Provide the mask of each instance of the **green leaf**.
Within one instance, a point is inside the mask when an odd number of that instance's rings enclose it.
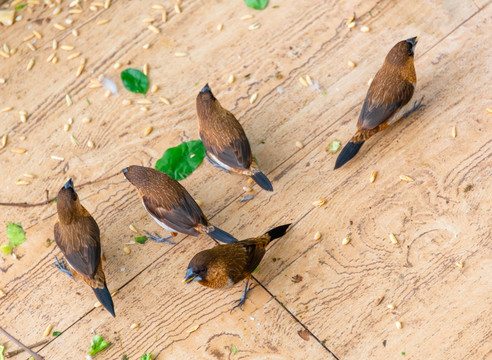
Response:
[[[239,351],[235,345],[233,343],[231,346],[231,351],[233,355],[234,353],[234,355],[238,353]]]
[[[4,354],[4,348],[5,350],[4,346],[0,345],[0,360],[4,360],[4,356],[3,352]]]
[[[59,331],[55,331],[51,334],[56,337],[57,336],[59,336],[63,333]]]
[[[25,232],[22,227],[20,223],[17,224],[10,221],[7,226],[7,235],[9,242],[8,246],[5,244],[1,246],[1,249],[4,254],[10,254],[14,248],[26,241]]]
[[[107,343],[100,335],[96,335],[92,338],[91,342],[91,346],[87,354],[92,356],[95,355],[108,347],[112,343]]]
[[[0,251],[2,251],[2,253],[6,255],[10,255],[11,254],[13,249],[11,248],[9,244],[3,244],[1,245],[0,246]]]
[[[184,179],[192,173],[202,162],[205,156],[206,150],[201,140],[192,140],[194,141],[184,142],[176,147],[167,149],[161,158],[157,160],[155,168],[157,170],[165,173],[177,181]]]
[[[339,140],[334,140],[329,143],[327,149],[325,149],[331,153],[335,153],[340,150],[341,146],[341,141]]]
[[[17,10],[20,10],[27,6],[27,4],[22,4],[17,6],[13,9]]]
[[[259,264],[254,270],[252,273],[253,274],[259,270]]]
[[[129,360],[128,356],[126,354],[122,356],[122,360]]]
[[[138,236],[140,237],[135,237],[135,241],[138,243],[143,244],[147,241],[147,236]]]
[[[254,9],[258,10],[262,10],[267,6],[268,2],[268,0],[244,0],[247,6]]]
[[[142,355],[140,359],[141,360],[151,360],[152,358],[152,354],[148,353],[146,353]]]
[[[140,93],[144,94],[148,91],[149,83],[148,77],[144,73],[136,69],[130,68],[121,72],[121,79],[125,88],[130,91],[136,93]]]

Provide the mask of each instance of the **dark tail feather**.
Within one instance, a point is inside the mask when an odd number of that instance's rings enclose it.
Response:
[[[106,283],[104,287],[105,288],[93,288],[93,290],[96,296],[99,301],[110,314],[115,318],[115,314],[113,301],[110,293],[106,285]]]
[[[267,232],[267,233],[270,237],[270,241],[281,237],[285,234],[287,230],[290,226],[292,224],[287,224],[285,225],[279,226]]]
[[[342,150],[339,155],[336,161],[336,163],[334,169],[338,169],[350,160],[357,154],[364,142],[355,143],[353,142],[348,142]]]
[[[238,240],[228,233],[214,226],[214,230],[212,231],[207,233],[210,237],[218,241],[225,243],[230,243],[237,242]]]
[[[273,191],[273,187],[271,183],[265,174],[261,172],[256,172],[251,176],[256,183],[263,189],[269,191]]]

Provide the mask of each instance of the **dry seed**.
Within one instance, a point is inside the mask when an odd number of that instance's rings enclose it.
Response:
[[[175,55],[177,57],[184,57],[188,56],[188,53],[186,52],[176,52]]]
[[[130,328],[133,329],[135,329],[139,327],[139,323],[134,323],[132,324],[131,324]]]
[[[55,155],[51,155],[51,159],[60,161],[64,161],[64,159],[65,158],[61,157]]]
[[[50,323],[46,328],[43,334],[44,338],[45,337],[49,336],[53,327]]]
[[[157,10],[161,10],[165,8],[161,5],[152,5],[152,9]]]
[[[10,56],[11,55],[6,53],[2,50],[0,50],[0,55],[6,58],[9,58]]]
[[[6,294],[1,288],[0,290],[0,298],[2,298],[6,296]]]
[[[74,49],[74,46],[68,45],[62,45],[59,47],[63,50],[70,51]]]
[[[312,201],[312,206],[319,208],[319,207],[323,206],[326,202],[326,200],[324,199],[319,199],[317,200],[313,202]]]
[[[351,61],[353,60],[348,60],[347,64],[349,68],[354,69],[356,66],[355,62]]]
[[[66,102],[68,106],[70,106],[74,103],[73,102],[69,94],[67,93],[65,97]]]
[[[77,29],[73,29],[72,31],[72,35],[76,37],[79,36],[79,31]]]
[[[488,108],[485,110],[489,113],[492,113],[492,108]]]
[[[158,28],[152,25],[148,25],[149,26],[147,28],[151,31],[158,34],[161,31]]]
[[[165,23],[167,22],[167,12],[164,10],[162,14],[162,22]]]
[[[452,129],[452,137],[455,138],[456,138],[457,134],[456,130],[456,126],[453,126]]]
[[[106,24],[110,22],[110,19],[102,19],[104,20],[99,20],[97,23],[97,25],[102,25]]]
[[[355,13],[346,21],[345,26],[349,27],[348,26],[348,25],[355,21]]]
[[[94,148],[95,146],[94,142],[92,140],[88,140],[87,145],[89,148]]]
[[[76,53],[69,55],[67,58],[68,60],[72,60],[80,56],[82,54],[80,53]]]
[[[81,75],[85,68],[86,61],[87,60],[83,59],[77,70],[76,77],[79,77]]]
[[[255,23],[249,26],[248,27],[249,30],[253,30],[257,29],[261,27],[261,24],[259,23]]]
[[[2,112],[9,112],[13,110],[15,108],[13,107],[6,107],[0,110]]]
[[[122,102],[122,106],[127,106],[131,104],[131,101],[127,99],[124,99]]]
[[[73,145],[77,146],[79,143],[78,141],[72,133],[70,136],[70,139]]]
[[[85,124],[91,123],[92,119],[89,117],[85,117],[82,119],[82,123]]]
[[[321,234],[318,230],[314,235],[313,239],[316,241],[317,241],[321,238]]]
[[[39,31],[34,30],[33,33],[33,35],[39,39],[42,39],[43,36],[42,35]]]
[[[53,15],[57,15],[61,12],[61,8],[60,7],[56,7],[53,12]]]
[[[356,24],[356,23],[357,22],[353,21],[351,22],[346,25],[347,27],[347,28],[351,29],[355,28]]]
[[[0,78],[0,84],[5,84],[6,82],[6,81],[4,78]]]
[[[188,333],[191,333],[195,331],[199,328],[199,326],[197,323],[196,325],[193,325],[185,331]]]
[[[149,49],[150,48],[150,44],[148,43],[145,44],[141,47],[144,49]]]
[[[6,146],[8,137],[7,135],[3,135],[2,138],[0,145],[0,149],[4,148]]]
[[[56,50],[58,47],[58,43],[56,39],[55,38],[52,42],[52,46],[53,50]]]
[[[299,83],[300,82],[302,86],[307,87],[308,85],[308,83],[304,77],[300,77],[299,79]]]
[[[147,63],[143,65],[143,71],[142,71],[147,77],[148,73],[148,65]]]
[[[144,136],[148,136],[153,130],[153,128],[154,127],[150,126],[145,130],[144,135]]]
[[[148,99],[144,99],[142,100],[138,100],[136,103],[136,104],[141,105],[148,105],[154,103],[150,100]]]
[[[217,30],[220,31],[223,29],[223,24],[221,23],[217,25]]]
[[[164,97],[159,97],[160,101],[168,105],[172,105],[171,104],[170,100]]]
[[[25,123],[27,119],[27,112],[25,111],[21,111],[19,112],[20,120],[21,122]]]
[[[111,4],[111,0],[106,0],[104,4],[104,6],[107,10],[109,8]]]
[[[159,89],[157,85],[152,85],[151,90],[152,93],[156,93],[158,90]]]
[[[33,68],[34,64],[34,59],[31,59],[28,64],[26,68],[27,71],[29,71]]]
[[[73,118],[68,118],[67,121],[68,124],[72,125],[73,123]]]
[[[19,136],[19,140],[24,141],[28,138],[27,137],[23,135],[21,136]]]
[[[124,247],[123,250],[125,254],[130,254],[131,252],[131,251],[128,247]]]
[[[181,13],[182,11],[179,5],[180,4],[175,4],[174,8],[176,13]]]
[[[69,9],[69,14],[78,14],[82,13],[82,10],[80,9],[71,9],[70,11]]]
[[[351,240],[350,237],[344,237],[346,238],[342,239],[342,245],[346,245],[350,243]]]
[[[33,179],[36,178],[36,175],[28,173],[24,173],[26,174],[23,174],[23,176],[29,178]]]
[[[95,303],[94,306],[96,308],[98,308],[102,306],[102,305],[99,301]]]
[[[249,184],[253,184],[254,182],[255,181],[251,178],[248,178],[247,183]]]
[[[253,15],[245,15],[240,18],[242,20],[247,20],[253,18]]]
[[[230,84],[234,83],[235,79],[235,76],[232,74],[231,74],[228,79],[228,83]]]
[[[26,46],[32,51],[36,51],[36,49],[33,44],[29,43],[26,43]]]
[[[56,29],[61,30],[65,30],[66,28],[66,27],[58,23],[56,23],[53,25]]]
[[[23,148],[13,148],[11,151],[14,153],[18,154],[22,154],[26,153],[27,150]]]
[[[305,80],[306,78],[306,83],[307,81],[308,85],[312,86],[313,84],[312,78],[308,75],[306,75]]]
[[[52,63],[56,64],[57,62],[58,64],[58,58],[59,57],[55,56],[52,61]]]
[[[388,309],[393,310],[397,307],[393,304],[388,304],[387,307]]]
[[[244,186],[243,189],[243,191],[247,192],[251,192],[252,190],[252,188]]]
[[[394,244],[398,244],[398,240],[394,234],[392,233],[389,234],[389,235],[391,243]]]
[[[13,48],[11,49],[10,50],[10,56],[12,56],[16,54],[18,50],[17,48]]]
[[[253,93],[249,100],[250,104],[254,104],[257,99],[258,95],[258,92],[254,92],[256,93]]]
[[[16,180],[16,185],[30,185],[30,182],[23,180],[20,179]]]
[[[52,53],[46,60],[47,62],[51,62],[56,55],[56,53]]]
[[[374,183],[374,181],[375,181],[377,177],[377,173],[379,172],[375,171],[372,171],[370,178],[370,183]]]
[[[300,149],[302,149],[304,146],[302,142],[298,141],[296,141],[295,146]]]
[[[395,324],[396,328],[398,329],[402,329],[402,323],[399,321],[398,320]]]
[[[368,81],[367,85],[370,86],[371,86],[373,79],[374,78],[370,78]]]
[[[117,62],[113,65],[114,70],[115,69],[119,69],[121,67],[121,63]]]
[[[362,26],[360,30],[360,31],[364,33],[368,33],[370,30],[371,29],[367,26]]]
[[[64,124],[64,131],[67,132],[70,130],[70,124]]]
[[[406,175],[401,175],[399,176],[400,180],[401,180],[408,183],[413,182],[414,182],[414,179]]]
[[[134,232],[134,233],[138,233],[138,231],[133,224],[130,224],[129,226],[130,230]]]
[[[36,36],[33,34],[30,35],[24,38],[23,39],[24,42],[27,41],[33,40],[32,39]]]
[[[142,22],[147,23],[152,23],[156,20],[153,18],[146,18],[142,20],[144,21]]]
[[[464,267],[464,263],[461,261],[459,261],[455,263],[456,266],[461,269]]]
[[[144,112],[149,111],[149,107],[140,107],[140,111]]]
[[[198,206],[202,206],[203,204],[204,203],[200,200],[198,199],[194,201],[196,202]]]

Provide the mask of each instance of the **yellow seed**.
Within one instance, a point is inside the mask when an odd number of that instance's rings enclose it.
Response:
[[[15,108],[13,107],[6,107],[0,110],[2,112],[9,112],[13,110]]]
[[[130,254],[131,252],[130,248],[126,247],[124,247],[123,250],[125,254]]]
[[[24,43],[26,41],[28,41],[32,40],[35,36],[36,35],[32,34],[28,36],[23,38]]]
[[[256,93],[253,93],[249,100],[250,104],[254,104],[258,97],[258,92],[254,92]]]
[[[157,10],[162,10],[164,8],[163,5],[158,5],[158,4],[156,5],[152,5],[152,9]]]
[[[34,59],[31,59],[28,64],[26,68],[27,71],[29,71],[33,68],[34,64]]]
[[[171,104],[170,100],[164,97],[159,97],[160,101],[168,105],[172,105]]]
[[[455,263],[456,266],[461,269],[465,266],[464,265],[463,261],[459,261]]]
[[[350,237],[346,237],[342,239],[342,245],[346,245],[350,243],[351,240]]]
[[[80,53],[76,53],[69,55],[67,58],[68,60],[72,60],[80,56],[82,54]]]
[[[354,21],[351,22],[346,25],[347,28],[351,29],[355,28],[356,24],[356,22]]]
[[[5,84],[6,82],[6,81],[4,78],[0,78],[0,84]]]
[[[139,324],[138,323],[135,323],[131,324],[130,328],[133,329],[135,329],[139,327]]]
[[[58,58],[59,57],[55,56],[52,61],[52,63],[56,64],[57,62],[58,64]]]
[[[148,43],[145,44],[141,47],[144,49],[149,49],[150,48],[150,44]]]
[[[252,190],[252,188],[244,186],[243,189],[245,192],[251,192]]]
[[[138,231],[133,224],[130,224],[129,226],[130,230],[134,232],[134,233],[138,233]]]
[[[485,110],[489,113],[492,113],[492,108],[488,108]]]
[[[67,105],[70,106],[74,103],[73,102],[69,94],[67,93],[65,97]]]
[[[78,14],[82,13],[82,10],[80,9],[73,9],[69,10],[69,13],[72,14]]]
[[[70,130],[70,124],[64,124],[64,131],[67,132]]]
[[[52,46],[53,50],[56,50],[58,47],[58,43],[56,39],[55,38],[52,42]]]
[[[393,233],[390,233],[389,235],[391,243],[393,244],[397,244],[399,243],[397,238],[396,237]]]
[[[124,99],[122,102],[122,106],[127,106],[131,104],[131,100],[127,99]]]
[[[28,173],[24,173],[26,174],[23,174],[23,176],[29,178],[33,179],[36,178],[36,175]]]
[[[116,62],[113,66],[114,69],[119,69],[121,67],[121,63],[120,62]]]
[[[18,154],[22,154],[26,153],[27,150],[23,148],[13,148],[11,151],[14,153]]]
[[[312,206],[319,208],[323,206],[326,202],[326,200],[324,199],[319,199],[317,200],[313,202],[312,201]]]
[[[79,143],[78,141],[72,133],[70,136],[70,139],[73,145],[77,146]]]
[[[46,60],[47,62],[51,62],[56,55],[56,53],[52,53]]]
[[[308,83],[304,77],[300,77],[299,79],[299,83],[300,82],[302,86],[307,87],[308,85]]]
[[[111,4],[111,0],[106,0],[104,4],[104,6],[107,10],[109,8]]]
[[[0,145],[0,149],[2,149],[6,146],[8,137],[7,135],[3,135],[2,138]]]
[[[97,23],[97,25],[102,25],[106,24],[110,22],[110,19],[101,19],[103,20],[99,20]]]
[[[148,105],[153,103],[152,100],[146,99],[142,99],[144,100],[138,100],[136,103],[136,104],[141,105]]]
[[[46,328],[43,334],[44,338],[45,337],[49,336],[53,327],[50,323]]]
[[[107,99],[108,98],[110,97],[112,93],[111,90],[107,89],[109,90],[106,90],[104,95]]]
[[[98,308],[102,306],[102,305],[99,301],[95,303],[94,306],[96,308]]]
[[[147,63],[143,65],[143,72],[147,77],[148,73],[148,65]]]
[[[399,321],[398,320],[395,324],[396,328],[398,329],[402,329],[402,323]]]
[[[6,58],[9,58],[10,56],[11,55],[6,53],[2,50],[0,50],[0,55]]]
[[[305,78],[308,85],[312,86],[313,84],[312,78],[308,75],[307,74]]]
[[[195,325],[193,325],[186,330],[187,333],[191,333],[195,331],[199,328],[199,325],[197,324]]]
[[[149,111],[149,107],[140,107],[140,111],[144,112]]]
[[[72,35],[76,37],[79,36],[79,31],[77,29],[73,29],[72,31]]]
[[[157,85],[153,84],[155,85],[152,85],[151,90],[152,93],[156,93],[158,90],[159,89]]]
[[[393,304],[388,304],[387,307],[388,309],[393,310],[397,307]]]
[[[179,4],[175,4],[174,8],[176,13],[180,13],[182,12],[180,7]]]
[[[27,137],[23,135],[21,136],[19,136],[19,140],[24,141],[28,138]]]
[[[455,138],[456,138],[457,134],[456,130],[456,126],[453,126],[452,129],[452,137]]]
[[[298,141],[296,141],[295,146],[300,149],[302,149],[304,146],[302,142]]]
[[[51,159],[60,161],[64,161],[64,159],[65,158],[61,157],[55,155],[51,155]]]
[[[66,27],[58,23],[56,23],[53,25],[56,29],[61,30],[65,30],[66,28]]]
[[[321,234],[318,230],[314,235],[313,239],[316,241],[317,241],[321,238]]]
[[[148,25],[148,29],[153,32],[155,33],[159,33],[161,31],[158,28],[152,25]]]
[[[375,171],[372,171],[370,178],[370,183],[374,183],[374,181],[375,181],[377,177],[377,173],[379,172]]]
[[[234,83],[235,79],[235,76],[232,74],[231,74],[228,79],[228,83],[230,84]]]
[[[367,26],[362,26],[360,30],[360,31],[364,33],[368,33],[370,30],[371,29]]]
[[[3,45],[3,49],[5,53],[10,54],[10,49],[6,43],[4,44]]]
[[[36,51],[36,49],[34,45],[30,43],[26,43],[26,46],[32,51]]]
[[[42,39],[43,36],[42,35],[39,31],[34,30],[33,33],[33,35],[39,39]]]
[[[401,180],[408,183],[413,182],[414,182],[414,179],[409,176],[405,175],[401,175],[399,176],[400,180]]]
[[[0,298],[6,297],[6,293],[1,289],[0,290]]]
[[[355,62],[351,61],[353,60],[348,60],[347,64],[349,68],[354,69],[356,66]]]
[[[251,178],[248,178],[247,183],[249,184],[253,184],[254,182],[255,181]]]
[[[247,20],[253,18],[253,16],[251,15],[245,15],[240,18],[242,20]]]
[[[12,48],[10,51],[10,56],[12,56],[16,54],[18,50],[17,48]]]
[[[148,136],[153,130],[153,128],[154,127],[150,126],[145,130],[144,135],[144,136]]]
[[[53,12],[53,15],[57,15],[61,12],[61,8],[60,7],[56,7]]]
[[[347,26],[349,25],[353,22],[355,21],[355,13],[346,21],[345,26],[349,27]]]
[[[223,24],[221,23],[217,25],[217,30],[220,31],[223,29]]]
[[[19,179],[17,180],[16,181],[16,185],[29,185],[30,183],[30,182],[23,180]]]
[[[144,23],[151,23],[155,22],[155,19],[153,18],[146,18],[142,20]]]
[[[86,60],[87,59],[83,59],[77,70],[76,77],[79,77],[81,75],[85,68]]]
[[[89,9],[94,12],[99,10],[98,9],[96,6],[95,6],[90,6]]]
[[[68,45],[62,45],[59,47],[63,50],[70,51],[74,49],[74,46]]]
[[[73,118],[68,118],[67,121],[68,124],[71,125],[73,124]]]
[[[92,140],[88,140],[87,145],[89,148],[94,148],[95,146],[94,142]]]
[[[177,57],[184,57],[188,56],[188,53],[186,52],[176,52],[175,55]]]

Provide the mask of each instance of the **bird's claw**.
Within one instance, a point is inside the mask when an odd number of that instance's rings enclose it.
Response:
[[[233,310],[238,307],[242,310],[242,306],[244,305],[246,298],[246,294],[250,291],[251,287],[251,285],[249,285],[245,290],[242,295],[240,299],[232,301],[234,302],[232,303],[238,303],[234,306],[233,306],[230,312],[231,314]]]
[[[418,101],[416,100],[413,105],[411,109],[404,114],[402,118],[405,118],[409,116],[410,114],[419,109],[422,107],[422,102],[424,98],[424,96],[422,96]]]
[[[52,264],[60,271],[64,273],[70,277],[70,278],[74,279],[74,278],[70,270],[68,270],[68,269],[63,258],[62,257],[61,263],[59,260],[55,254],[55,259],[56,261],[57,262]]]
[[[147,237],[153,241],[163,243],[171,244],[175,244],[175,242],[167,240],[168,239],[173,238],[173,235],[169,235],[164,237],[160,237],[155,231],[153,235],[146,231],[143,231],[146,233]]]

